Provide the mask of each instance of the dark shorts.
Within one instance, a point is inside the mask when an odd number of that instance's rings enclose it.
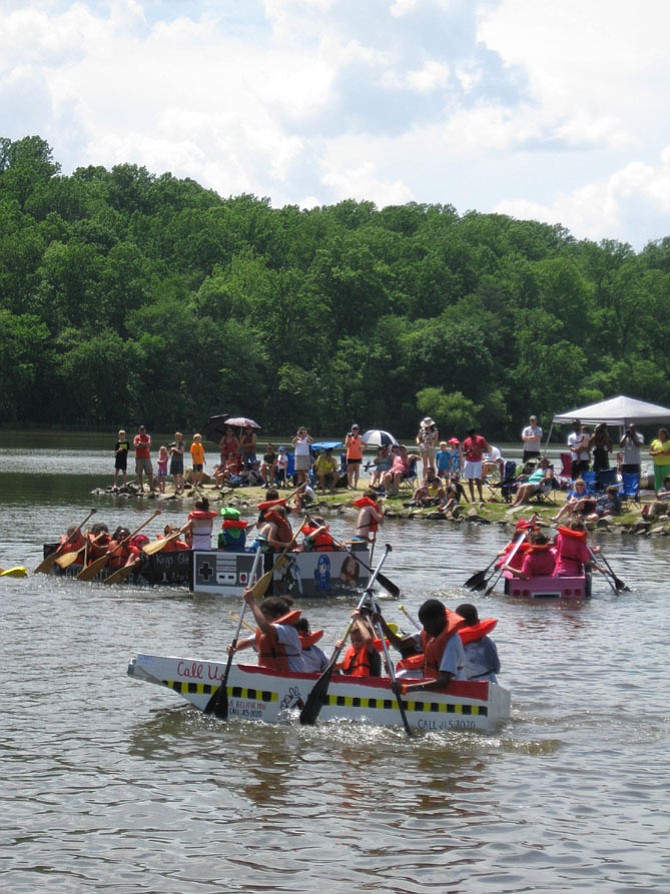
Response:
[[[199,472],[203,471],[203,464],[193,464],[192,468],[194,472]]]
[[[522,463],[524,464],[531,460],[535,461],[539,461],[540,456],[539,452],[528,451],[524,450],[522,459]]]
[[[176,460],[172,458],[170,466],[170,475],[182,475],[184,470],[183,459]]]
[[[127,470],[127,460],[128,456],[127,452],[123,452],[125,453],[120,454],[115,457],[115,469],[125,471]]]
[[[347,459],[347,465],[349,466],[356,465],[360,465],[362,461],[361,459]]]

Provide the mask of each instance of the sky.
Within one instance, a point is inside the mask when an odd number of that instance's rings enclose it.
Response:
[[[374,202],[379,207],[410,202],[452,205],[461,214],[473,209],[563,225],[577,239],[626,241],[639,251],[650,241],[670,236],[670,52],[670,2],[663,0],[389,0],[0,0],[0,135],[14,140],[36,134],[48,142],[65,175],[85,165],[138,164],[152,173],[191,178],[225,197],[246,192],[269,199],[273,207],[330,205],[349,198]]]

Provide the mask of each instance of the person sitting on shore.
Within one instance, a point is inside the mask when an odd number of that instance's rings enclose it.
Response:
[[[338,469],[338,461],[333,455],[332,448],[326,448],[325,452],[320,454],[317,458],[314,464],[314,471],[318,479],[322,493],[325,493],[327,488],[331,493],[334,493],[340,477]]]
[[[595,508],[594,512],[586,516],[586,521],[597,521],[607,516],[613,516],[621,514],[621,500],[619,494],[619,489],[615,484],[606,488],[605,493],[596,500]]]
[[[539,462],[537,469],[533,472],[525,483],[519,484],[511,508],[513,508],[526,502],[536,493],[549,491],[553,487],[554,481],[554,475],[553,468],[546,457],[542,457]]]
[[[436,506],[445,500],[445,491],[433,467],[429,466],[423,483],[415,491],[411,502],[406,505],[425,507]]]
[[[583,479],[579,478],[574,481],[572,489],[568,491],[568,495],[563,505],[557,514],[551,518],[551,521],[558,522],[565,516],[576,517],[586,516],[595,509],[596,500],[586,495],[587,491],[586,484]]]
[[[664,481],[663,488],[657,492],[656,499],[649,504],[645,504],[642,508],[642,516],[650,521],[670,514],[670,477],[666,477]]]
[[[388,446],[382,445],[378,450],[372,463],[374,469],[370,481],[370,488],[378,488],[381,486],[383,477],[386,472],[390,470],[392,463],[392,457]]]
[[[556,556],[553,545],[547,536],[539,531],[532,531],[528,537],[529,547],[524,551],[522,562],[520,567],[510,564],[503,565],[503,570],[508,571],[515,577],[527,580],[537,577],[554,575]]]

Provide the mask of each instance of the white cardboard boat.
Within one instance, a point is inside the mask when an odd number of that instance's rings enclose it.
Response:
[[[425,731],[475,730],[490,732],[510,718],[510,693],[500,685],[484,682],[453,682],[446,691],[412,692],[405,697],[407,719],[411,729]],[[269,723],[296,720],[318,678],[318,674],[270,672],[265,668],[235,664],[230,669],[227,683],[229,719],[255,720]],[[402,725],[395,694],[391,691],[389,678],[367,678],[333,675],[325,702],[319,716],[319,722],[343,720],[390,727]],[[131,660],[127,672],[132,678],[172,689],[197,708],[203,710],[222,679],[227,662],[140,654]]]

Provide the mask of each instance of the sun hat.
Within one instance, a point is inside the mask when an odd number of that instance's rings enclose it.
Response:
[[[449,439],[448,443],[452,445],[458,445],[460,444],[459,440],[455,438],[450,438],[452,439]]]

